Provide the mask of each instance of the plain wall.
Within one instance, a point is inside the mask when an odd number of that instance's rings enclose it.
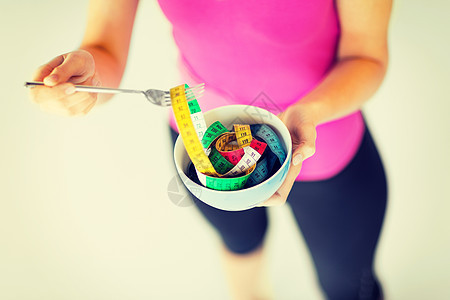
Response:
[[[120,95],[81,118],[66,118],[46,114],[30,101],[22,82],[30,79],[34,69],[59,54],[75,49],[81,40],[85,25],[87,1],[30,1],[2,1],[0,5],[1,66],[0,79],[3,95],[0,102],[0,300],[19,299],[228,299],[218,253],[218,239],[193,206],[182,207],[173,203],[168,196],[168,184],[176,175],[172,168],[166,109],[151,105],[137,95]],[[389,183],[389,204],[377,255],[376,268],[384,286],[387,299],[450,299],[449,281],[450,275],[450,161],[449,157],[450,136],[449,105],[450,1],[395,1],[390,33],[390,66],[383,86],[363,109],[385,162]],[[141,1],[135,25],[127,69],[121,87],[144,89],[154,87],[167,89],[179,83],[175,63],[177,55],[170,33],[170,26],[154,1]],[[271,225],[267,240],[270,270],[277,299],[321,299],[308,253],[287,206],[270,208]]]

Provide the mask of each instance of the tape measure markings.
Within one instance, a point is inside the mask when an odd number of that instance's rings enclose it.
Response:
[[[234,167],[234,168],[227,172],[224,176],[235,176],[245,171],[255,165],[263,153],[267,145],[263,142],[253,139],[249,146],[242,148],[240,148],[244,150],[244,154],[238,162]]]
[[[238,124],[234,124],[234,129],[237,141],[239,148],[242,148],[246,146],[250,145],[252,138],[250,127],[249,125]]]
[[[209,156],[209,158],[215,170],[220,174],[224,174],[231,170],[234,166],[233,164],[229,162],[219,153],[215,147],[212,147]]]
[[[263,142],[259,141],[256,139],[252,139],[252,140],[249,146],[254,149],[261,155],[263,154],[267,146],[267,144]]]
[[[267,177],[269,173],[268,162],[267,156],[266,156],[259,161],[255,169],[252,173],[251,175],[248,179],[246,185],[247,187],[251,187],[256,185],[260,183]]]
[[[276,134],[268,125],[264,124],[261,125],[257,124],[260,126],[254,126],[255,130],[254,135],[262,139],[266,142],[270,149],[278,158],[281,164],[283,164],[283,163],[286,158],[286,153],[284,149],[281,144],[280,140]]]
[[[257,151],[252,148],[248,146],[244,148],[243,148],[245,152],[244,156],[241,159],[230,171],[225,174],[227,176],[236,176],[244,172],[248,169],[256,164],[258,160],[261,156]]]
[[[222,134],[228,132],[224,125],[219,122],[221,121],[216,121],[208,127],[206,131],[201,140],[202,146],[206,149]]]
[[[216,178],[209,176],[203,174],[196,169],[196,173],[200,183],[209,188],[217,190],[233,190],[242,189],[246,184],[248,179],[254,170],[256,165],[254,165],[246,171],[244,175],[237,177],[226,178],[224,177],[220,178]]]
[[[201,141],[203,137],[207,128],[206,123],[204,117],[197,100],[195,98],[192,100],[188,101],[188,105],[190,112],[191,119],[193,123],[196,133]],[[204,151],[208,156],[209,152],[208,151],[204,150]]]
[[[228,132],[223,134],[216,140],[215,146],[219,153],[228,161],[234,165],[236,165],[244,155],[245,154],[243,148],[234,149],[234,148],[230,146],[231,147],[228,146],[231,142],[236,140],[236,138],[235,133],[231,132]]]
[[[202,145],[195,129],[190,115],[190,111],[187,102],[184,84],[170,89],[170,91],[173,111],[175,116],[175,119],[185,146],[186,150],[194,165],[199,171],[205,174],[217,176],[218,175],[204,151]]]

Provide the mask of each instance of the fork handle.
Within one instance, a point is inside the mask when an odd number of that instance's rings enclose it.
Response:
[[[120,89],[104,87],[100,87],[81,85],[75,85],[75,91],[85,92],[104,93],[110,94],[127,93],[138,93],[140,94],[145,92],[138,90],[124,89]],[[25,82],[25,87],[30,88],[37,86],[42,86],[46,85],[42,82],[30,81],[32,82]]]

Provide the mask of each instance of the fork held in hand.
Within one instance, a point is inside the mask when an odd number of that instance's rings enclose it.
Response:
[[[162,90],[154,89],[143,90],[121,89],[80,85],[75,85],[75,91],[85,92],[100,93],[114,94],[125,93],[131,93],[144,94],[147,99],[152,103],[161,106],[171,106],[170,92]],[[204,91],[204,83],[202,83],[193,87],[186,88],[186,92],[185,93],[188,101],[190,100],[197,99],[201,97]],[[25,87],[29,88],[37,86],[42,86],[46,85],[42,82],[34,82],[26,82]]]

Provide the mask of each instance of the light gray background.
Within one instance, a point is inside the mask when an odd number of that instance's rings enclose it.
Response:
[[[218,239],[193,207],[181,208],[173,204],[167,196],[167,185],[175,174],[172,169],[165,109],[154,107],[138,96],[121,95],[82,118],[66,118],[45,114],[29,101],[23,82],[29,79],[34,69],[57,55],[77,48],[84,30],[87,1],[27,1],[14,4],[11,0],[0,3],[1,63],[0,81],[2,89],[0,116],[0,299],[228,299],[218,253]],[[385,162],[390,184],[389,206],[376,260],[376,268],[384,285],[387,299],[450,299],[450,217],[449,105],[450,65],[449,19],[450,1],[433,1],[405,0],[395,2],[390,35],[391,61],[384,85],[364,109]],[[128,65],[121,87],[138,88],[169,88],[179,83],[175,63],[177,53],[170,35],[170,28],[155,1],[141,2],[135,25]],[[270,209],[271,225],[267,242],[271,274],[277,299],[321,299],[308,253],[287,206]]]

